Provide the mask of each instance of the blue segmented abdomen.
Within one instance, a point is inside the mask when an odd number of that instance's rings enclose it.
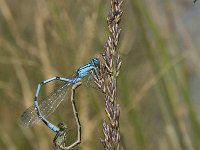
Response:
[[[48,96],[39,104],[39,108],[42,116],[46,118],[52,114],[57,108],[64,99],[67,93],[68,89],[69,83],[64,82],[62,85],[57,88],[52,92],[51,92],[49,96]],[[38,116],[35,110],[35,108],[33,104],[32,106],[25,110],[20,117],[20,124],[24,126],[25,127],[30,127],[37,123],[41,120]]]

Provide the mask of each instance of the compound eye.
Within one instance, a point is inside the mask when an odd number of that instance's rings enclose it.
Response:
[[[93,58],[91,62],[94,66],[99,67],[100,63],[99,59],[95,58]]]

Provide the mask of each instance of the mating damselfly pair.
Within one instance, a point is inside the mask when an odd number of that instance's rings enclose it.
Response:
[[[62,125],[58,126],[58,127],[54,125],[46,119],[48,117],[53,113],[64,99],[69,88],[69,86],[75,84],[79,82],[86,76],[93,73],[94,75],[98,75],[98,70],[100,66],[100,60],[97,58],[92,58],[90,62],[76,70],[74,77],[70,78],[58,77],[53,77],[44,81],[39,83],[36,92],[34,102],[34,104],[23,112],[20,118],[20,120],[21,124],[25,127],[30,127],[34,125],[40,121],[41,119],[53,132],[58,133],[55,135],[61,135],[61,134],[65,128],[61,128],[64,126]],[[40,104],[38,103],[38,99],[41,87],[42,86],[50,82],[54,81],[56,80],[64,82],[46,97],[46,98],[42,100]],[[74,108],[76,104],[72,103],[72,107]]]

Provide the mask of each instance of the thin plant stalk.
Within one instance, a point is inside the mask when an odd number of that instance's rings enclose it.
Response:
[[[120,143],[120,132],[119,123],[120,111],[120,107],[117,101],[117,79],[121,65],[121,60],[116,50],[117,50],[118,43],[121,29],[120,29],[119,25],[121,18],[122,12],[121,8],[123,1],[113,0],[111,0],[111,5],[110,10],[107,17],[107,22],[110,33],[109,37],[104,46],[104,50],[103,55],[104,63],[100,65],[99,77],[95,78],[95,82],[99,89],[101,89],[105,95],[105,111],[108,118],[108,121],[104,120],[103,123],[103,128],[104,138],[101,139],[101,142],[104,147],[105,150],[112,150],[110,149],[117,150],[122,149],[122,147]]]

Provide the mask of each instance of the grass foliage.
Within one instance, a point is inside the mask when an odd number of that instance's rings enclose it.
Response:
[[[182,13],[188,9],[193,9],[194,5],[193,2],[151,0],[125,0],[122,8],[123,14],[121,25],[122,30],[118,48],[123,63],[118,80],[118,91],[117,95],[120,106],[120,126],[121,140],[124,150],[196,150],[200,149],[200,128],[197,111],[197,103],[193,98],[193,93],[198,90],[191,87],[191,81],[195,75],[198,77],[199,59],[197,48],[194,42],[194,38],[185,25],[180,19]],[[21,150],[25,149],[36,150],[46,150],[52,148],[52,140],[54,135],[44,124],[40,123],[29,129],[25,129],[18,125],[17,120],[21,113],[29,106],[33,104],[33,100],[37,84],[41,81],[56,75],[59,76],[69,77],[73,75],[75,69],[89,61],[91,57],[100,55],[103,51],[103,46],[108,36],[109,32],[107,28],[106,19],[110,1],[72,0],[0,0],[0,98],[0,147],[5,150]],[[97,150],[104,149],[99,139],[103,136],[102,129],[102,123],[105,116],[104,103],[102,94],[94,89],[83,84],[76,93],[76,103],[78,106],[82,128],[82,142],[77,149],[93,149]],[[50,119],[54,122],[65,120],[70,130],[69,133],[69,143],[76,139],[76,128],[69,98]],[[43,89],[43,96],[55,86],[52,84]],[[197,0],[195,5],[199,5]]]

